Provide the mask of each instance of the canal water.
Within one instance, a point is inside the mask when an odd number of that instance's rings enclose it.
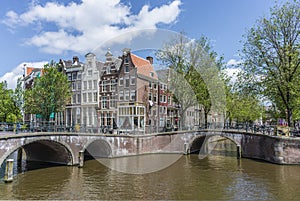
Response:
[[[176,162],[170,166],[162,170],[156,172],[145,174],[128,174],[112,170],[95,160],[86,161],[83,168],[68,166],[45,167],[36,169],[36,164],[31,167],[29,163],[26,171],[22,170],[14,179],[12,183],[5,184],[2,179],[0,183],[0,199],[45,199],[49,200],[54,199],[81,199],[90,200],[94,199],[107,200],[192,200],[300,200],[300,166],[283,165],[279,165],[247,159],[243,159],[237,160],[236,157],[225,154],[212,154],[205,158],[200,160],[197,154],[193,155],[183,156]],[[163,155],[152,155],[151,159],[153,163]],[[135,156],[131,159],[139,160],[147,155]]]

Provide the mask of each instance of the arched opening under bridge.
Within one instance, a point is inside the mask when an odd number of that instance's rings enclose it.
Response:
[[[111,147],[108,142],[107,142],[104,140],[96,140],[94,141],[93,141],[89,144],[87,146],[84,151],[84,161],[89,160],[101,158],[108,158],[112,156],[112,151]]]
[[[240,145],[232,139],[228,137],[224,136],[216,135],[208,135],[204,136],[198,136],[191,140],[187,153],[192,154],[213,155],[227,156],[231,156],[240,157]]]
[[[43,168],[60,165],[73,165],[73,155],[71,149],[65,145],[59,142],[50,140],[37,140],[16,148],[16,149],[11,152],[6,154],[6,158],[1,165],[1,171],[3,174],[0,175],[1,179],[4,175],[6,164],[6,159],[14,159],[13,168],[13,174],[19,173],[36,169]]]

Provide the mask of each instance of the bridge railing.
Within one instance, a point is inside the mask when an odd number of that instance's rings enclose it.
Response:
[[[167,132],[171,132],[179,130],[201,130],[206,129],[229,130],[258,134],[271,135],[300,137],[300,128],[295,127],[293,128],[275,125],[261,125],[245,123],[239,123],[231,124],[222,122],[215,122],[213,123],[209,123],[206,125],[203,124],[191,126],[184,126],[181,128],[173,127],[169,129],[165,129],[164,127],[147,126],[144,132],[136,131],[132,131],[128,130],[127,132],[122,131],[122,134],[143,134]],[[50,122],[39,122],[39,124],[34,125],[29,122],[23,122],[25,123],[17,122],[0,122],[0,133],[15,133],[17,134],[23,132],[57,132],[88,133],[111,134],[120,134],[120,130],[116,127],[102,126],[90,126],[77,124],[73,125],[56,125]]]
[[[271,135],[280,136],[285,136],[300,137],[300,127],[292,127],[277,125],[272,125],[266,124],[260,125],[256,124],[244,123],[234,123],[236,124],[223,123],[223,128],[221,124],[222,123],[209,123],[206,128],[213,129],[217,129],[230,130],[239,131],[257,134]],[[200,125],[200,129],[201,129],[205,128],[205,126],[201,127]]]

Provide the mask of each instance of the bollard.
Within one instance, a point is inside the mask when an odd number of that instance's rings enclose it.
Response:
[[[82,150],[80,151],[79,152],[79,158],[78,156],[79,163],[79,167],[78,165],[79,168],[83,167],[84,163],[84,151]]]
[[[5,173],[4,180],[6,183],[14,181],[13,180],[13,164],[14,160],[12,159],[8,159],[6,160],[6,164]]]
[[[240,145],[237,145],[236,149],[237,147],[237,159],[240,159],[241,157],[241,149]]]
[[[18,166],[20,166],[21,168],[22,163],[23,153],[23,149],[21,148],[16,152],[18,153],[17,156],[17,162]]]
[[[184,143],[184,154],[187,154],[185,155],[190,154],[190,149],[189,151],[188,143]]]

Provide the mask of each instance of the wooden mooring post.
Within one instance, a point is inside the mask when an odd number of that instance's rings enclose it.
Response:
[[[237,150],[237,159],[240,159],[241,157],[241,146],[239,145],[236,146]]]
[[[14,160],[12,159],[7,159],[6,162],[6,166],[5,171],[4,180],[6,183],[14,181],[13,180],[13,166]]]
[[[82,149],[80,152],[79,150],[79,154],[78,158],[79,162],[79,166],[77,167],[82,168],[84,164],[84,152]]]

